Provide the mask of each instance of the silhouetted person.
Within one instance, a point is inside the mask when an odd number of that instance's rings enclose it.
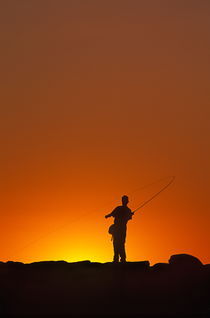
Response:
[[[133,215],[132,211],[129,209],[127,205],[129,201],[127,196],[124,195],[122,198],[122,206],[119,206],[114,209],[111,213],[105,216],[105,218],[112,217],[110,216],[114,217],[114,223],[115,224],[110,227],[110,231],[113,237],[114,257],[113,261],[115,262],[119,262],[119,256],[121,262],[126,262],[125,242],[126,238],[126,234],[127,224],[128,220],[132,219],[132,215]]]

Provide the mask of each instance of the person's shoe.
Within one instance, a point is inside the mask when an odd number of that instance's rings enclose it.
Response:
[[[118,257],[114,257],[113,262],[114,263],[119,263],[119,258]]]
[[[120,262],[122,263],[126,263],[126,260],[125,259],[121,259]]]

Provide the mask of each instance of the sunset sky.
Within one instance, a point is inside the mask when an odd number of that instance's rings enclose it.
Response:
[[[149,260],[151,264],[168,261],[171,254],[186,253],[196,256],[204,263],[210,263],[210,194],[210,0],[204,0],[42,0],[0,0],[0,72],[1,104],[0,128],[1,148],[0,164],[1,170],[1,224],[0,237],[1,241],[0,260],[30,262],[44,260],[59,260],[74,261],[87,260],[103,262],[112,261],[112,243],[107,231],[112,219],[105,219],[104,215],[111,212],[119,203],[122,195],[129,194],[132,210],[170,181],[170,176],[176,176],[175,181],[168,189],[137,213],[129,223],[126,247],[128,261]]]

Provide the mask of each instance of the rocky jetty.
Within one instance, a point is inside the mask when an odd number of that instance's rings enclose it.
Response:
[[[150,266],[149,261],[133,262],[128,262],[124,264],[103,263],[95,263],[88,261],[69,263],[62,261],[51,261],[26,264],[15,262],[0,263],[0,279],[1,283],[0,294],[0,313],[6,315],[29,315],[86,316],[112,316],[165,317],[210,317],[210,265],[204,265],[195,257],[186,254],[172,255],[167,263],[160,263]]]

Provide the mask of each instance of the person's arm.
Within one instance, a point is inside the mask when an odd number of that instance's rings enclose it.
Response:
[[[105,218],[108,218],[112,216],[115,217],[115,213],[116,209],[115,209],[109,214],[105,215]]]
[[[105,218],[108,218],[112,216],[112,213],[105,215]]]
[[[135,213],[130,210],[130,212],[128,216],[128,220],[132,219],[132,217],[134,214]]]

